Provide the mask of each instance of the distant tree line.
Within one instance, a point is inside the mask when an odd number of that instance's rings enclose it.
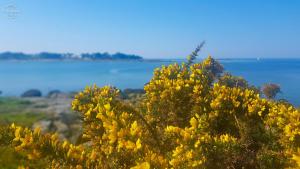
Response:
[[[27,54],[19,52],[2,52],[4,53],[0,53],[0,60],[63,60],[68,59],[97,60],[116,60],[120,59],[131,60],[139,60],[144,59],[140,56],[130,54],[118,53],[113,54],[105,53],[85,53],[81,54],[63,53],[55,53],[43,52],[36,54]]]

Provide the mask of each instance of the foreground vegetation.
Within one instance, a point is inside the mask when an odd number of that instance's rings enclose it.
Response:
[[[0,97],[0,125],[2,126],[9,125],[13,123],[20,126],[26,127],[30,127],[36,122],[40,120],[49,118],[45,113],[41,113],[31,108],[34,105],[31,101],[18,98],[8,97]],[[8,168],[6,169],[16,168],[21,165],[26,163],[27,159],[25,156],[14,151],[14,148],[10,146],[6,146],[0,145],[0,168],[3,169]],[[35,168],[40,166],[41,163],[37,163],[33,165],[35,166]]]
[[[300,168],[300,113],[296,108],[285,102],[279,102],[261,97],[258,89],[250,85],[244,80],[223,72],[223,67],[210,56],[201,63],[193,63],[194,58],[197,54],[197,49],[191,56],[188,62],[180,65],[175,64],[156,69],[153,78],[144,86],[145,94],[134,102],[126,100],[120,96],[120,90],[108,86],[101,88],[96,86],[88,87],[77,95],[72,104],[72,109],[81,114],[83,132],[76,144],[72,144],[66,140],[62,142],[56,134],[43,133],[37,128],[33,131],[29,129],[15,125],[0,127],[0,145],[13,148],[20,157],[30,160],[22,164],[24,167],[29,166],[36,169],[45,164],[50,168],[184,168],[247,168],[251,169],[260,168]]]

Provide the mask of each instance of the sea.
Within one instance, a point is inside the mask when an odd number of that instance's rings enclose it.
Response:
[[[40,89],[45,96],[50,90],[58,90],[68,92],[78,91],[82,90],[87,86],[95,84],[98,86],[110,85],[115,86],[120,89],[133,88],[142,88],[150,80],[153,75],[153,70],[164,65],[168,65],[175,62],[180,63],[185,61],[179,59],[167,60],[159,59],[157,60],[129,61],[124,61],[120,60],[116,61],[0,61],[0,91],[2,91],[2,96],[19,96],[24,92],[30,89]],[[282,92],[276,97],[279,99],[285,99],[296,106],[300,106],[300,59],[218,59],[226,70],[234,75],[244,77],[249,83],[259,87],[267,83],[275,83],[280,85]]]

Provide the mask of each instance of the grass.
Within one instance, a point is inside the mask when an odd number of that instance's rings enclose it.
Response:
[[[14,123],[18,125],[24,126],[28,126],[29,127],[33,125],[33,123],[46,118],[46,116],[45,114],[29,112],[22,112],[20,113],[0,113],[0,125],[8,125]]]
[[[33,104],[29,101],[16,98],[8,98],[0,97],[0,114],[3,113],[9,113],[14,112],[14,113],[22,111],[30,105]]]
[[[42,113],[36,112],[32,112],[32,110],[28,109],[32,104],[30,101],[24,100],[17,98],[0,98],[0,125],[5,125],[13,123],[24,126],[31,127],[33,123],[46,118],[46,115]]]

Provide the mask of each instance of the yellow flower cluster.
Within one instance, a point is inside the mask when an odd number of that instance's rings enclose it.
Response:
[[[237,79],[232,76],[222,77],[223,67],[213,58],[209,57],[202,62],[190,65],[184,64],[175,64],[156,69],[153,77],[144,88],[146,93],[143,100],[139,100],[139,106],[129,104],[121,99],[119,90],[108,86],[101,88],[96,86],[88,87],[83,91],[77,94],[72,104],[72,108],[81,114],[83,132],[81,141],[77,146],[66,141],[62,141],[54,134],[41,134],[38,129],[32,131],[26,128],[15,126],[0,128],[0,145],[12,145],[16,151],[26,154],[29,160],[47,160],[50,168],[127,168],[138,169],[163,168],[296,168],[299,163],[300,133],[300,111],[290,105],[261,98],[257,91],[246,87],[247,83],[243,81],[243,85],[231,85]]]
[[[165,130],[165,135],[171,139],[175,141],[175,147],[172,152],[172,157],[169,162],[172,168],[207,168],[207,163],[212,159],[209,159],[211,155],[216,153],[221,153],[224,155],[228,153],[236,144],[237,139],[227,134],[223,134],[219,136],[213,136],[205,132],[202,120],[203,120],[197,113],[195,117],[191,118],[190,123],[190,127],[182,128],[177,127],[173,126],[168,126]]]
[[[282,143],[282,145],[288,148],[296,148],[300,147],[300,115],[299,110],[298,110],[293,107],[289,105],[277,103],[272,103],[272,105],[269,111],[267,118],[265,122],[268,126],[273,128],[277,130],[276,132],[280,133],[280,140]]]
[[[297,153],[296,151],[293,155],[292,159],[294,160],[295,164],[295,168],[300,168],[300,150],[299,148]]]
[[[155,139],[151,136],[153,131],[141,114],[129,105],[123,103],[118,96],[119,92],[118,90],[110,87],[99,88],[94,85],[92,88],[88,87],[82,92],[78,94],[72,104],[74,110],[81,112],[83,117],[83,135],[87,142],[91,142],[96,158],[96,154],[101,155],[101,164],[107,163],[108,168],[128,168],[136,165],[147,166],[151,163],[146,163],[145,159],[157,161],[153,163],[153,166],[162,166],[166,162],[156,151],[151,149],[149,144],[155,144]]]
[[[83,145],[76,146],[67,142],[68,141],[61,142],[56,134],[41,134],[39,128],[37,128],[33,131],[27,128],[23,128],[19,126],[12,124],[10,128],[10,132],[14,133],[14,138],[12,141],[12,145],[14,145],[16,151],[26,153],[29,160],[37,160],[42,159],[46,157],[50,162],[49,164],[51,168],[60,168],[63,166],[68,166],[68,168],[83,168],[84,165],[90,167],[94,166],[93,161],[91,161],[89,157],[89,153],[85,151]]]
[[[201,113],[207,110],[207,108],[209,101],[208,95],[209,91],[214,79],[212,78],[213,74],[206,68],[209,68],[211,63],[212,58],[209,58],[202,63],[195,64],[189,67],[188,68],[184,62],[181,66],[177,64],[167,66],[167,67],[164,66],[160,69],[155,69],[154,76],[148,84],[144,88],[146,92],[146,100],[144,101],[147,108],[147,121],[154,124],[163,126],[164,127],[168,124],[172,124],[182,126],[189,124],[189,120],[193,115],[195,113]]]

